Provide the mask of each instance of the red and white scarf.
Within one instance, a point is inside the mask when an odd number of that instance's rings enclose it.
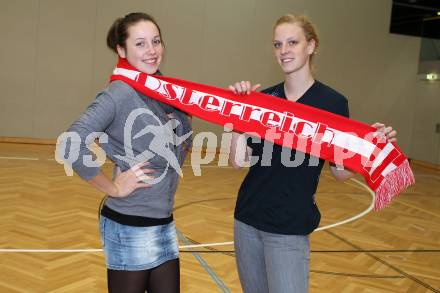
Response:
[[[239,132],[247,132],[273,142],[282,146],[298,150],[343,166],[364,176],[366,183],[376,193],[375,206],[376,210],[383,208],[404,189],[415,183],[415,179],[406,157],[397,145],[378,138],[373,135],[376,129],[366,124],[335,114],[308,106],[256,92],[244,96],[235,94],[228,90],[164,76],[150,75],[138,71],[124,59],[120,59],[110,79],[124,81],[138,91],[161,102],[169,104],[189,114],[210,122],[221,125],[227,125]]]

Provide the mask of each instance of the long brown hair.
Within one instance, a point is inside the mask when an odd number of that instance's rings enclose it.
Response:
[[[117,47],[118,45],[126,50],[126,41],[128,37],[128,28],[133,25],[141,21],[149,21],[153,23],[157,27],[162,44],[164,44],[160,28],[156,22],[153,17],[145,13],[139,12],[135,12],[126,15],[125,17],[116,19],[113,23],[108,32],[106,42],[107,40],[107,46],[113,51],[117,54]]]

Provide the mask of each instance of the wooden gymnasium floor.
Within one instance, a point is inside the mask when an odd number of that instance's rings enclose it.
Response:
[[[63,252],[59,250],[101,249],[97,226],[97,212],[102,196],[77,177],[66,177],[62,166],[53,160],[53,146],[0,143],[0,292],[106,292],[106,279],[103,253],[99,251],[85,251]],[[404,192],[391,206],[380,212],[372,212],[353,222],[314,233],[311,237],[312,246],[310,284],[310,292],[440,292],[440,172],[419,166],[413,166],[416,175],[417,185]],[[228,168],[219,168],[213,163],[201,169],[203,177],[194,176],[190,166],[184,167],[184,176],[178,191],[174,213],[180,235],[180,245],[232,241],[233,209],[237,190],[246,170],[238,171]],[[236,270],[233,247],[229,245],[181,251],[181,262],[182,292],[241,292]],[[366,189],[354,181],[336,183],[325,170],[322,177],[317,199],[323,215],[322,226],[329,225],[354,216],[367,209],[371,201],[371,195]],[[47,249],[47,252],[12,251],[14,249]],[[111,164],[105,164],[105,172],[110,172]]]

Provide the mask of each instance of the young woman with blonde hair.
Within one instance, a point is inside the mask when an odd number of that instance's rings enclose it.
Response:
[[[252,155],[250,168],[239,190],[235,211],[234,237],[237,266],[242,287],[245,293],[281,293],[292,292],[299,293],[308,291],[310,248],[308,235],[318,227],[321,217],[315,200],[315,196],[324,160],[293,150],[287,149],[269,142],[234,133],[231,147],[230,160],[234,167],[239,168],[248,164]],[[285,76],[285,81],[262,91],[264,93],[294,102],[304,104],[347,117],[349,113],[347,99],[340,93],[314,78],[312,70],[312,62],[319,45],[319,39],[313,25],[305,16],[288,14],[281,17],[276,21],[273,31],[273,48],[275,57]],[[249,93],[257,88],[248,81],[242,81],[230,86],[231,91],[241,94]],[[344,180],[354,176],[352,172],[330,165],[330,172],[338,180]],[[395,140],[396,131],[377,122],[374,126],[391,141]],[[267,150],[272,150],[271,160],[267,160]],[[293,159],[301,163],[291,164]]]

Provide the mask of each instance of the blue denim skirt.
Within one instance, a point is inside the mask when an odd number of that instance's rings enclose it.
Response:
[[[101,239],[108,269],[133,271],[151,269],[160,265],[167,261],[179,258],[179,251],[176,230],[174,221],[165,225],[146,227],[139,227],[123,225],[116,222],[101,215],[100,218],[100,229]]]

